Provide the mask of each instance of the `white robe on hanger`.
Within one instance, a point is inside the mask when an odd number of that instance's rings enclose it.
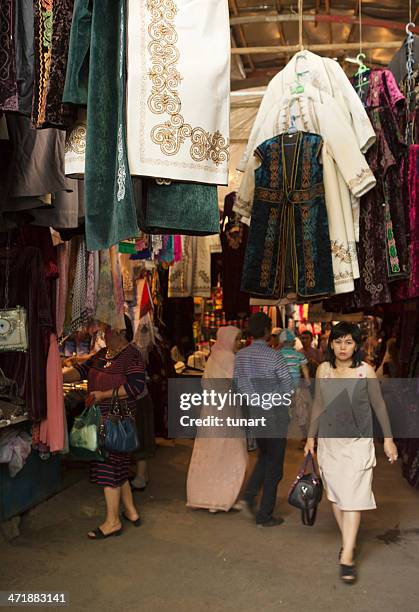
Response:
[[[253,130],[252,142],[256,143],[255,147],[267,140],[286,131],[291,125],[291,115],[294,115],[296,127],[302,131],[319,134],[323,137],[322,157],[325,198],[328,218],[335,288],[336,294],[354,291],[354,279],[359,278],[359,268],[356,247],[356,240],[351,201],[351,194],[358,199],[375,186],[376,180],[359,148],[357,140],[347,117],[335,98],[309,85],[305,85],[304,93],[294,96],[285,96],[271,108],[271,112],[265,116],[264,121],[258,124],[258,130]],[[254,155],[248,160],[236,202],[233,210],[246,217],[251,216],[255,184],[254,172],[259,163]]]
[[[207,236],[196,236],[182,235],[182,259],[170,266],[169,272],[168,291],[168,297],[172,298],[179,297],[211,297],[211,253],[220,253],[222,250],[220,238],[218,234]]]
[[[344,113],[354,132],[360,151],[365,153],[375,141],[376,135],[363,105],[349,80],[338,62],[315,54],[307,50],[295,54],[284,68],[269,83],[253,126],[245,152],[238,166],[238,170],[245,171],[248,160],[253,156],[253,152],[260,142],[256,142],[256,136],[261,126],[270,115],[274,106],[294,87],[297,81],[297,71],[299,75],[299,82],[304,85],[311,85],[333,97]],[[359,199],[352,197],[352,212],[356,241],[359,241]]]
[[[240,162],[237,166],[238,170],[245,171],[247,162],[258,145],[257,135],[262,125],[272,112],[272,110],[285,95],[289,95],[291,90],[297,82],[297,71],[300,75],[299,81],[303,86],[308,85],[320,90],[333,97],[344,113],[354,132],[360,150],[365,153],[376,140],[376,135],[363,105],[349,80],[338,63],[330,58],[321,57],[307,50],[296,53],[285,67],[269,83],[251,131],[246,149]]]
[[[129,0],[128,25],[127,139],[130,174],[224,185],[228,185],[230,82],[230,34],[228,4],[227,0]]]

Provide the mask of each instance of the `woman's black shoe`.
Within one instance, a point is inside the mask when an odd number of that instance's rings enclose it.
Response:
[[[357,577],[357,574],[355,565],[350,565],[340,564],[340,577],[342,581],[348,584],[352,584],[356,581]]]

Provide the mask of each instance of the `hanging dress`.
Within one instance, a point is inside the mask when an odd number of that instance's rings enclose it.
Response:
[[[34,8],[34,74],[32,116],[32,124],[37,128],[48,126],[63,126],[65,122],[65,116],[62,101],[66,72],[71,27],[72,21],[74,0],[38,0],[33,2]]]
[[[88,251],[105,249],[124,239],[137,235],[138,231],[133,190],[127,158],[125,124],[126,16],[126,0],[78,0],[75,4],[70,42],[69,59],[63,101],[78,105],[87,103],[87,123],[85,165],[85,207],[86,241]]]
[[[274,299],[295,292],[302,297],[312,297],[330,294],[334,289],[329,233],[324,194],[323,173],[319,157],[323,142],[321,136],[297,131],[296,135],[282,134],[263,143],[254,152],[262,164],[255,172],[255,197],[243,270],[242,289],[254,295]]]
[[[370,190],[375,185],[376,180],[359,148],[354,132],[348,119],[335,99],[326,93],[307,84],[302,93],[295,95],[286,94],[270,110],[265,122],[260,124],[256,133],[252,132],[253,140],[259,144],[278,134],[285,132],[291,125],[292,115],[297,129],[321,135],[324,141],[321,156],[330,239],[330,247],[333,265],[335,293],[346,293],[354,290],[354,279],[359,278],[359,271],[356,247],[356,226],[351,199],[358,198]],[[233,210],[244,216],[251,217],[254,191],[254,171],[257,166],[256,158],[250,158],[247,163],[246,169],[239,188],[237,201]]]
[[[155,0],[149,1],[128,0],[128,95],[127,110],[129,162],[131,174],[214,184],[228,184],[230,83],[230,32],[227,0]]]
[[[360,277],[355,297],[355,307],[370,307],[380,303],[388,303],[392,302],[391,283],[399,279],[408,277],[408,254],[405,202],[402,196],[403,188],[400,171],[406,151],[406,147],[399,127],[398,110],[404,102],[404,97],[399,90],[392,74],[387,70],[370,70],[367,87],[362,89],[368,115],[376,133],[376,141],[366,154],[367,162],[377,178],[377,186],[361,198],[360,207],[360,235],[359,250]],[[354,77],[352,85],[357,86],[357,81]]]

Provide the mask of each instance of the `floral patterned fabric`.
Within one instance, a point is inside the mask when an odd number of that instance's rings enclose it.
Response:
[[[32,124],[38,128],[48,125],[62,126],[65,122],[65,117],[62,102],[68,55],[70,32],[72,20],[74,0],[34,0],[34,15],[35,19],[34,40],[35,76],[32,116]]]
[[[16,76],[15,52],[12,33],[13,33],[14,0],[3,0],[0,4],[0,110],[10,111],[14,111],[18,110],[18,102]]]
[[[366,154],[368,164],[377,178],[377,186],[360,199],[360,234],[359,251],[360,277],[354,299],[356,307],[365,307],[392,302],[391,282],[408,276],[408,253],[406,224],[400,167],[406,152],[402,134],[399,128],[399,109],[403,109],[404,97],[399,90],[392,74],[387,70],[370,70],[368,88],[362,91],[368,115],[376,133],[376,141]],[[355,78],[352,84],[357,85]]]

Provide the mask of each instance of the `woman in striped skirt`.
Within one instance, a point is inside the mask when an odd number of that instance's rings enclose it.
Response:
[[[119,331],[108,328],[105,332],[106,348],[102,349],[82,365],[77,365],[63,372],[64,382],[74,382],[81,379],[88,379],[88,388],[91,398],[100,408],[103,417],[107,418],[111,405],[113,391],[117,388],[119,397],[127,400],[129,410],[134,414],[137,399],[142,395],[145,389],[145,370],[139,351],[131,344],[133,333],[131,322],[126,316],[126,330]],[[104,488],[106,507],[106,517],[104,522],[94,530],[88,533],[90,539],[101,539],[122,534],[122,527],[119,511],[121,500],[124,508],[122,517],[136,526],[140,526],[141,522],[138,512],[134,504],[131,489],[128,481],[130,460],[129,453],[111,452],[104,461],[91,463],[90,478],[92,482]]]

